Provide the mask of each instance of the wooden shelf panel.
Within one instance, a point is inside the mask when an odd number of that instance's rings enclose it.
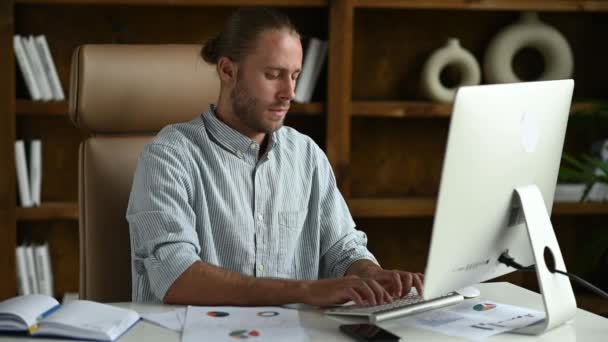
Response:
[[[435,212],[436,202],[435,198],[396,198],[392,199],[372,198],[355,198],[347,201],[353,217],[368,217],[372,218],[395,217],[407,217],[411,218],[418,217],[432,217]],[[555,215],[603,215],[608,214],[608,203],[561,203],[559,202],[554,204],[552,213]]]
[[[150,6],[255,6],[253,5],[264,6],[296,7],[323,7],[328,5],[328,0],[14,0],[18,4],[24,4],[81,5],[127,5]]]
[[[451,115],[452,105],[418,101],[355,101],[352,106],[352,116],[375,117],[390,117],[394,118],[417,117],[448,117]]]
[[[429,117],[446,118],[451,116],[452,108],[452,104],[444,104],[420,101],[354,101],[352,107],[352,115],[363,117],[378,117],[399,118],[416,117],[420,118]],[[579,115],[600,110],[607,110],[602,105],[595,102],[575,102],[572,104],[571,115]]]
[[[469,0],[432,0],[428,1],[410,0],[354,0],[354,7],[365,8],[408,9],[446,9],[469,10],[493,10],[516,11],[608,11],[608,2],[599,0],[477,0],[473,1]]]
[[[586,310],[605,317],[608,317],[608,305],[605,304],[605,299],[600,298],[598,295],[591,293],[584,292],[586,293],[575,293],[577,303],[577,307],[581,309]]]
[[[69,109],[67,101],[51,101],[47,102],[18,99],[16,102],[16,111],[17,115],[30,116],[66,116]],[[324,103],[320,102],[314,102],[310,103],[293,103],[291,106],[290,113],[294,114],[313,115],[318,115],[324,113]]]
[[[347,202],[351,212],[354,217],[374,217],[378,218],[385,217],[429,217],[434,215],[436,203],[435,198],[404,198],[386,199],[364,198],[358,198],[356,199],[349,199]]]
[[[36,221],[59,220],[78,220],[79,214],[78,204],[74,202],[48,202],[43,204],[39,207],[28,208],[16,207],[16,213],[17,221]]]
[[[48,102],[17,99],[16,102],[16,115],[39,116],[66,116],[68,112],[68,101],[48,101]]]
[[[324,103],[320,102],[314,102],[312,103],[292,103],[290,107],[289,113],[292,114],[318,115],[323,113],[325,111],[325,107]]]
[[[553,213],[559,215],[603,215],[608,214],[608,203],[579,203],[555,202],[553,208]]]

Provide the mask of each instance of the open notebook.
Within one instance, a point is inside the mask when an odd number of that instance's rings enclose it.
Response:
[[[58,336],[79,339],[87,339],[103,341],[113,341],[119,337],[140,319],[139,314],[133,310],[125,309],[86,300],[76,300],[61,306],[53,297],[36,294],[11,298],[0,303],[0,331],[23,331],[33,335]]]

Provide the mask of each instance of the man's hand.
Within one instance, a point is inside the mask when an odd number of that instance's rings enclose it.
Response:
[[[365,279],[373,279],[378,283],[394,297],[402,297],[408,294],[412,286],[415,287],[419,295],[422,295],[423,274],[403,271],[399,270],[386,270],[372,262],[367,260],[359,260],[352,264],[347,273],[347,275],[355,275]]]
[[[381,269],[369,274],[368,277],[375,280],[380,284],[394,297],[402,297],[408,294],[413,286],[416,289],[419,295],[422,295],[423,285],[423,275],[420,273],[415,273],[398,270],[387,270]]]
[[[320,280],[307,282],[304,286],[304,292],[303,303],[318,306],[326,306],[334,304],[341,304],[351,300],[358,304],[363,304],[365,301],[372,305],[377,305],[392,302],[392,298],[388,291],[374,279],[364,279],[353,275],[340,278]]]

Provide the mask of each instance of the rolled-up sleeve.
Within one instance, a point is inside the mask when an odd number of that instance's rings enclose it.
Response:
[[[149,287],[158,300],[162,300],[173,282],[189,267],[200,258],[200,248],[199,239],[195,230],[196,217],[191,205],[193,194],[189,176],[191,163],[177,147],[151,143],[146,146],[139,159],[135,173],[126,217],[129,223],[132,253],[134,292],[134,300],[150,300],[146,298],[137,298],[137,287]]]
[[[320,252],[321,260],[320,273],[323,278],[331,278],[340,277],[344,275],[353,262],[363,259],[369,260],[377,264],[377,260],[367,248],[367,237],[365,233],[356,229],[354,222],[344,199],[337,187],[334,175],[328,160],[323,152],[318,150],[318,163],[315,176],[320,194],[320,227],[321,231]]]

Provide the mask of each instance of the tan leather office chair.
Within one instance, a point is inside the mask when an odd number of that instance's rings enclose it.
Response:
[[[219,92],[219,80],[214,67],[204,63],[198,54],[200,47],[195,45],[84,45],[75,50],[72,61],[70,97],[70,115],[76,125],[90,132],[90,137],[81,143],[79,155],[79,187],[80,297],[101,302],[131,301],[131,256],[128,224],[125,215],[134,171],[138,157],[144,146],[163,126],[171,123],[190,120],[207,109],[209,103],[215,103]]]

